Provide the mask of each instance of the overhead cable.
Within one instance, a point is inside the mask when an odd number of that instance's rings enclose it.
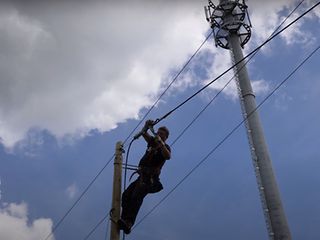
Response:
[[[253,50],[243,58],[239,61],[234,64],[214,79],[208,83],[189,97],[171,110],[164,115],[160,118],[156,119],[155,124],[159,124],[158,123],[166,118],[181,107],[200,93],[207,88],[213,83],[223,76],[231,70],[240,63],[242,62],[264,46],[272,40],[291,26],[298,21],[303,17],[310,12],[320,4],[320,2],[316,4],[301,15],[291,22],[286,26],[264,42]]]
[[[80,201],[84,195],[85,195],[96,180],[100,175],[113,159],[114,158],[114,154],[107,162],[103,167],[95,176],[90,182],[80,195],[73,204],[65,213],[57,223],[57,224],[54,225],[51,232],[46,236],[45,240],[49,239],[49,238],[59,227],[64,220],[70,213],[74,208]]]
[[[127,142],[132,135],[146,118],[156,105],[166,93],[172,85],[177,79],[185,69],[190,63],[195,56],[196,56],[203,46],[212,35],[213,33],[213,31],[211,31],[197,49],[191,56],[188,60],[183,66],[180,70],[175,76],[169,84],[165,89],[159,96],[157,99],[144,115],[135,127],[130,133],[126,139],[124,140],[124,144]]]
[[[175,191],[193,172],[198,168],[217,150],[228,138],[232,136],[235,131],[241,126],[242,126],[245,121],[256,111],[282,86],[287,80],[291,78],[291,76],[303,66],[320,48],[320,45],[310,53],[292,72],[279,84],[272,90],[254,110],[231,130],[213,149],[197,164],[176,184],[174,188],[173,188],[145,215],[141,218],[141,220],[137,223],[133,229],[135,228],[143,222],[151,213]]]
[[[236,71],[233,75],[228,81],[214,96],[190,122],[180,133],[174,140],[170,145],[171,146],[173,146],[184,134],[195,122],[206,110],[213,102],[226,88],[236,76],[252,59],[259,51],[258,49],[253,55],[251,55],[249,59],[238,69]],[[281,27],[292,15],[299,7],[305,0],[303,0],[299,2],[299,3],[286,17],[276,28],[270,35],[268,38],[268,39],[272,37]]]
[[[127,137],[123,142],[124,145],[132,135],[152,110],[165,94],[169,89],[172,85],[178,78],[185,69],[190,63],[193,59],[198,53],[206,42],[212,36],[213,32],[211,31],[207,36],[205,39],[187,61],[165,89],[159,96],[152,106],[144,115],[143,117],[136,126],[130,133]],[[44,238],[44,240],[48,240],[51,235],[58,229],[60,225],[82,198],[101,174],[104,170],[110,163],[114,157],[114,153],[112,156],[90,182],[84,190],[69,209],[66,212],[53,227],[51,232]]]
[[[233,135],[236,130],[240,128],[246,120],[266,102],[284,83],[300,68],[302,67],[304,63],[310,59],[314,53],[319,50],[320,46],[319,46],[314,50],[313,50],[311,54],[307,55],[309,56],[303,60],[292,72],[271,92],[268,95],[252,112],[232,129],[214,148],[204,157],[173,187],[155,206],[146,214],[138,221],[132,229],[133,230],[141,224],[148,216],[168,198],[186,179],[198,168],[221,146],[225,141]],[[103,222],[108,216],[108,214],[105,214],[99,221],[89,233],[83,240],[87,240],[94,232]]]
[[[253,54],[269,42],[276,36],[278,35],[289,27],[296,22],[305,15],[311,11],[317,6],[318,6],[320,2],[317,3],[317,4],[312,7],[304,13],[299,17],[285,27],[285,28],[278,32],[271,38],[267,40],[253,51],[246,56],[245,56],[243,60],[247,58]],[[221,141],[223,141],[217,148],[228,138],[232,135],[234,131],[235,131],[242,125],[245,120],[243,120],[231,133],[230,135],[230,132],[226,138]],[[169,112],[169,114],[167,114],[163,117],[160,119],[158,119],[157,124],[170,114],[178,108],[182,106],[186,101],[185,100],[181,106],[181,104],[177,107]],[[220,75],[209,84],[211,84],[231,69],[224,71],[224,73]],[[155,206],[147,215],[150,215],[153,210],[165,200],[164,198],[160,203]],[[148,216],[144,216],[142,220],[139,221],[134,228],[143,221],[144,217],[145,218]],[[95,226],[96,229],[102,222],[100,220]],[[189,100],[195,96],[195,94],[190,97],[186,100]],[[242,62],[242,60],[235,64],[233,65],[235,66],[241,62]],[[204,162],[209,156],[206,156],[204,160],[202,161]],[[197,168],[202,164],[201,162],[199,166],[197,164],[195,168]],[[171,190],[168,195],[168,196],[164,197],[167,198],[171,193]],[[176,186],[172,191],[173,192],[178,186]],[[201,91],[205,89],[201,88],[197,93],[201,90]],[[181,183],[178,183],[179,185],[186,179],[183,179]],[[309,59],[311,56],[305,60],[305,61]],[[258,108],[261,106],[259,105],[256,107]],[[102,218],[104,219],[107,217],[105,216]],[[189,174],[190,175],[195,169]],[[318,50],[317,48],[316,51]],[[210,155],[212,154],[211,152]]]

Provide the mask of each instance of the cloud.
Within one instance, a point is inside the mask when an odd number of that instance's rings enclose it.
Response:
[[[51,219],[45,219],[43,218],[37,219],[32,222],[28,219],[28,209],[26,203],[17,204],[13,203],[8,204],[4,204],[0,209],[0,239],[13,240],[29,240],[40,239],[44,237],[51,231],[52,227],[52,223]],[[50,240],[54,240],[53,235],[50,239]]]
[[[282,111],[287,111],[290,105],[290,101],[291,102],[293,101],[293,97],[289,96],[286,92],[282,91],[283,92],[277,93],[277,96],[274,101],[274,105],[277,110]]]
[[[290,12],[299,4],[296,2],[285,0],[280,0],[278,1],[270,1],[263,3],[260,1],[254,1],[250,2],[249,12],[251,21],[253,25],[251,39],[244,49],[244,55],[248,54],[249,52],[269,38],[274,31]],[[289,47],[294,44],[301,44],[304,46],[310,46],[315,42],[316,38],[312,33],[304,29],[304,20],[301,20],[280,35],[281,38]],[[224,50],[218,51],[207,48],[206,50],[213,55],[213,59],[207,66],[207,79],[205,83],[210,82],[232,65],[229,51]],[[227,85],[223,92],[227,97],[233,100],[238,99],[237,87],[233,79],[228,85],[228,83],[235,73],[230,71],[209,87],[215,91],[219,91]],[[270,84],[261,78],[260,80],[251,80],[253,89],[256,95],[265,94],[270,88]],[[291,17],[284,23],[283,27],[298,17],[303,12],[314,4],[314,1],[307,1],[301,5]],[[272,51],[272,43],[262,48],[262,52],[269,55]],[[310,18],[318,15],[320,11],[314,11],[312,15],[306,15]],[[250,63],[246,66],[250,71]]]
[[[67,187],[66,191],[65,191],[67,196],[69,199],[73,199],[78,192],[78,188],[76,184],[74,183],[72,184],[71,185]]]
[[[227,69],[231,67],[232,65],[231,59],[230,52],[226,51],[220,51],[214,54],[214,60],[208,68],[208,77],[204,84],[207,84],[213,80]],[[210,88],[217,92],[223,89],[223,93],[224,93],[226,97],[232,100],[238,100],[238,93],[236,81],[236,78],[234,78],[234,71],[230,71],[213,83]],[[270,88],[268,82],[262,79],[257,80],[251,80],[251,84],[254,92],[256,95],[265,94]],[[250,67],[249,65],[246,67]]]
[[[254,80],[252,81],[252,85],[253,91],[257,94],[265,94],[270,90],[270,86],[268,82],[262,79],[260,80]]]
[[[211,65],[208,72],[208,80],[206,80],[206,84],[213,80],[214,79],[227,69],[231,67],[232,65],[231,61],[230,52],[225,50],[221,51],[217,51],[214,56],[214,61],[212,61]],[[215,90],[218,91],[222,89],[233,77],[234,73],[233,71],[230,71],[227,73],[222,77],[213,83],[210,87],[210,88]],[[224,94],[234,100],[237,96],[237,88],[234,79],[226,86],[226,87],[223,92]]]
[[[18,0],[0,4],[0,73],[0,139],[5,146],[10,147],[25,137],[30,128],[46,129],[60,139],[67,135],[76,139],[87,135],[92,128],[103,132],[115,128],[119,123],[138,118],[140,110],[151,105],[159,92],[172,78],[172,72],[178,70],[203,40],[208,25],[204,18],[203,7],[208,1],[164,1],[146,1],[142,0],[117,2],[109,1],[59,1],[54,3],[34,1],[27,5]],[[255,29],[251,46],[265,38],[279,22],[281,10],[294,4],[288,0],[280,0],[262,4],[257,1],[249,2]],[[208,66],[206,79],[195,77],[197,72],[193,68],[179,80],[175,87],[180,90],[206,82],[219,74],[230,64],[228,51],[217,51],[213,46],[211,40],[211,45],[205,48],[213,54],[212,61]],[[302,25],[284,38],[289,45],[290,34],[298,35],[303,39]],[[235,84],[226,89],[225,94],[233,99],[235,95]],[[231,75],[228,75],[211,87],[220,89]]]
[[[304,1],[287,20],[286,18],[288,15],[300,2],[285,0],[280,0],[276,1],[270,1],[269,0],[267,4],[263,4],[259,1],[254,1],[250,2],[250,16],[253,26],[253,37],[249,45],[252,48],[252,44],[256,45],[260,44],[267,39],[280,24],[286,19],[286,20],[280,29],[287,25],[298,17],[304,12],[311,7],[317,2],[313,0]],[[308,14],[286,30],[280,34],[280,38],[284,40],[287,45],[300,44],[306,44],[310,45],[314,43],[316,38],[310,31],[305,28],[305,20],[316,17],[320,18],[319,8],[315,8],[312,12]],[[270,50],[270,43],[269,46],[262,48],[266,51]]]
[[[283,32],[281,36],[285,41],[287,45],[299,44],[308,46],[312,46],[316,41],[316,37],[311,32],[303,28],[306,19],[311,16],[308,16],[308,17],[297,22],[294,26],[289,28],[284,32]],[[288,17],[288,22],[292,22],[292,21],[300,16],[300,13],[295,12],[289,19]],[[306,10],[305,7],[304,10]]]
[[[159,2],[152,4],[146,3],[142,9],[142,3],[128,4],[126,9],[122,4],[97,2],[69,4],[58,3],[48,6],[40,4],[31,9],[8,7],[0,12],[2,38],[0,50],[1,85],[0,94],[0,135],[5,146],[11,146],[24,137],[29,128],[35,127],[47,129],[58,137],[62,137],[66,134],[74,134],[80,137],[85,136],[90,130],[95,128],[101,131],[106,131],[116,127],[119,123],[131,118],[138,118],[140,109],[151,104],[162,85],[167,79],[171,70],[178,68],[202,40],[207,26],[203,19],[198,19],[198,11],[203,11],[202,6],[191,9],[195,4],[187,3],[178,8],[176,3],[167,3],[163,5]],[[192,34],[188,29],[193,29]]]

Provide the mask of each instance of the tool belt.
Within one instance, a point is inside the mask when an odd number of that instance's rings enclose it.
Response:
[[[147,188],[148,193],[155,193],[160,192],[163,188],[163,186],[161,182],[160,181],[159,176],[160,170],[157,168],[141,166],[139,166],[139,169],[131,175],[130,179],[131,179],[133,175],[137,173],[139,174],[139,178],[138,179],[140,184],[145,185]]]

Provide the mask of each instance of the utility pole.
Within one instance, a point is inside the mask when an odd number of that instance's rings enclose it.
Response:
[[[268,150],[258,112],[254,94],[252,88],[246,66],[244,60],[235,67],[236,81],[243,115],[245,122],[250,148],[253,163],[261,200],[267,228],[268,234],[270,240],[290,240],[291,236],[289,228],[281,201],[280,195],[272,167],[271,159]],[[233,62],[236,63],[243,59],[242,49],[249,40],[251,36],[251,25],[247,10],[247,6],[244,0],[221,0],[217,6],[209,0],[209,5],[205,9],[207,19],[213,29],[215,38],[216,45],[230,50]]]
[[[122,170],[122,164],[123,160],[122,156],[123,150],[123,146],[122,142],[117,142],[115,152],[114,167],[113,188],[112,201],[111,218],[111,225],[110,240],[120,240],[120,230],[117,224],[118,219],[120,219],[120,214],[121,196],[121,192]]]

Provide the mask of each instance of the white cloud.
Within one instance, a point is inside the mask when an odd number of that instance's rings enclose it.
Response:
[[[213,61],[209,71],[208,79],[206,82],[206,84],[214,79],[227,69],[231,67],[231,61],[230,52],[225,50],[221,51],[217,51],[215,54],[215,58],[214,61]],[[217,91],[221,90],[232,78],[234,74],[233,70],[229,72],[209,86],[211,88]],[[236,99],[237,95],[237,88],[234,79],[226,86],[226,87],[223,92],[225,94],[232,99]]]
[[[65,191],[67,196],[69,199],[73,199],[78,192],[78,188],[76,184],[74,183],[72,184],[71,185],[67,187],[66,191]]]
[[[281,92],[276,94],[277,96],[274,101],[274,105],[277,110],[282,111],[287,111],[290,105],[290,101],[291,102],[293,101],[293,97],[289,96],[286,92],[282,91]]]
[[[296,44],[300,44],[304,45],[309,46],[313,45],[316,41],[316,38],[310,31],[303,29],[304,21],[304,19],[296,23],[295,23],[294,27],[289,27],[286,31],[282,33],[281,37],[285,40],[286,44],[291,45]],[[297,18],[300,14],[296,13],[295,12],[288,20],[288,22],[290,22]]]
[[[51,231],[52,227],[52,223],[51,219],[45,219],[43,218],[37,219],[30,223],[30,220],[28,220],[28,209],[26,203],[17,204],[13,203],[8,204],[4,204],[0,209],[0,239],[11,240],[28,240],[41,239],[47,235]],[[50,240],[54,240],[53,235],[50,239]]]
[[[262,79],[260,80],[253,80],[252,83],[252,87],[254,92],[259,95],[261,94],[265,94],[266,93],[270,90],[270,86],[268,82]]]
[[[58,137],[62,137],[66,134],[75,134],[82,137],[91,129],[96,128],[103,132],[116,127],[118,123],[130,118],[138,118],[139,109],[150,105],[161,86],[161,82],[167,80],[170,70],[178,68],[201,41],[207,26],[198,12],[203,10],[201,5],[193,9],[194,3],[187,3],[178,8],[176,3],[162,3],[149,4],[143,1],[144,7],[141,3],[129,4],[124,8],[122,4],[97,2],[88,4],[84,3],[70,4],[75,8],[70,8],[63,4],[55,4],[39,9],[34,5],[34,15],[14,9],[1,12],[1,31],[7,31],[1,36],[6,40],[7,46],[1,48],[0,66],[2,75],[0,82],[0,135],[5,146],[11,146],[23,137],[31,127],[47,129]],[[31,43],[20,46],[26,40]],[[15,52],[18,45],[20,49]]]
[[[253,1],[249,3],[250,17],[253,24],[251,40],[249,42],[245,47],[244,51],[244,55],[248,54],[253,49],[265,41],[273,32],[284,19],[283,15],[283,11],[286,10],[285,14],[291,12],[293,8],[297,6],[297,2],[286,0],[279,0],[277,1],[270,1],[262,3],[261,1]],[[287,45],[299,44],[311,46],[315,41],[316,37],[306,30],[303,29],[304,25],[304,21],[300,21],[280,35]],[[214,56],[214,58],[208,69],[208,78],[205,83],[207,83],[212,80],[231,66],[230,53],[225,50],[217,51],[208,49]],[[270,88],[269,83],[262,79],[258,80],[251,80],[253,89],[256,95],[265,94]],[[230,80],[233,76],[233,72],[231,71],[210,86],[213,89],[217,91],[221,90]],[[305,4],[302,4],[291,17],[287,19],[283,27],[298,17],[305,10],[315,3],[314,1],[306,1]],[[223,92],[228,97],[233,100],[238,99],[237,87],[233,79]],[[262,48],[263,53],[268,54],[272,51],[272,43]],[[246,66],[250,69],[250,64]],[[310,18],[311,15],[306,15]],[[314,15],[319,13],[315,12]]]
[[[138,118],[140,109],[150,106],[157,94],[171,78],[170,73],[179,68],[200,44],[208,27],[204,18],[203,7],[208,1],[151,1],[142,0],[117,2],[96,0],[89,3],[78,1],[67,1],[41,4],[33,2],[28,6],[14,3],[1,6],[0,17],[0,73],[0,138],[8,148],[24,137],[30,128],[47,129],[60,139],[64,136],[83,137],[92,129],[96,128],[100,131],[107,131],[130,118]],[[290,0],[270,1],[263,4],[259,1],[249,2],[255,29],[251,46],[267,37],[279,22],[279,12],[286,6],[294,6]],[[212,44],[207,48],[214,55],[212,63],[208,69],[208,81],[224,71],[231,61],[227,51],[217,51]],[[199,84],[192,70],[174,86],[181,89]],[[231,75],[228,75],[211,87],[220,89]],[[235,97],[235,86],[231,85],[225,92],[227,96]],[[304,37],[301,25],[294,34]],[[286,39],[290,39],[288,34]]]
[[[280,0],[275,1],[268,1],[268,3],[261,3],[261,1],[254,1],[250,2],[250,15],[253,25],[253,38],[249,45],[251,47],[260,44],[267,39],[270,35],[283,21],[292,10],[298,5],[300,1]],[[319,11],[319,7],[318,7],[291,26],[287,30],[280,34],[280,36],[288,45],[297,44],[306,44],[310,45],[313,44],[316,38],[310,31],[305,28],[305,19],[312,18],[316,16],[320,17]],[[304,1],[295,11],[285,22],[280,29],[287,25],[298,17],[317,2],[313,0]],[[269,46],[262,48],[266,51],[270,50],[272,44],[267,45]]]

